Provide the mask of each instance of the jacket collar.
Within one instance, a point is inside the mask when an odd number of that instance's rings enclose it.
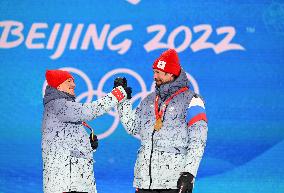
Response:
[[[164,101],[177,91],[182,88],[185,87],[189,87],[189,81],[185,72],[182,68],[179,76],[173,81],[162,85],[158,87],[156,85],[156,88],[155,93],[160,97],[162,101]]]
[[[43,100],[44,107],[48,102],[49,102],[53,100],[60,99],[64,98],[65,99],[69,101],[71,101],[75,102],[75,96],[69,94],[65,92],[60,91],[48,85],[46,88],[45,93]]]

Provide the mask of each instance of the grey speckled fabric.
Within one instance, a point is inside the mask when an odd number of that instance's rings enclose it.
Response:
[[[44,113],[42,127],[42,148],[43,170],[43,189],[45,193],[60,193],[72,190],[73,191],[96,193],[96,185],[94,177],[93,164],[93,152],[89,140],[89,136],[82,125],[82,121],[89,121],[105,113],[115,106],[118,102],[114,95],[111,93],[100,99],[91,103],[81,103],[75,102],[75,98],[68,94],[57,90],[47,86],[44,99]]]
[[[177,182],[181,172],[189,172],[195,176],[197,172],[204,150],[207,138],[207,123],[202,119],[189,127],[186,120],[187,112],[190,103],[195,93],[189,90],[182,93],[172,99],[167,108],[163,120],[163,125],[160,131],[154,131],[155,118],[154,105],[156,94],[165,100],[182,87],[188,86],[189,82],[183,69],[180,75],[174,82],[163,85],[154,92],[149,94],[146,98],[142,100],[140,104],[136,109],[132,110],[132,103],[128,100],[118,105],[118,110],[121,122],[129,134],[139,136],[141,140],[141,146],[138,151],[134,174],[134,187],[141,189],[177,189]],[[160,106],[164,103],[159,102]]]

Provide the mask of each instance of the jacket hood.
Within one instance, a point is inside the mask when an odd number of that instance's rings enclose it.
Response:
[[[46,88],[45,93],[43,100],[44,107],[48,102],[49,102],[53,100],[65,98],[66,99],[69,101],[74,101],[75,103],[75,96],[69,94],[58,90],[48,85]]]

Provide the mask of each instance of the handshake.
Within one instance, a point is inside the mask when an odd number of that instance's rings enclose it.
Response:
[[[132,95],[132,88],[127,86],[127,79],[125,77],[121,78],[123,77],[119,77],[115,79],[114,82],[114,87],[112,88],[115,88],[119,86],[122,86],[125,91],[127,95],[127,99],[131,99],[132,98],[131,93]]]
[[[113,90],[116,90],[114,89],[120,86],[123,87],[124,90],[127,96],[123,96],[123,98],[131,99],[132,98],[131,93],[132,95],[132,88],[127,86],[127,81],[125,77],[121,78],[122,77],[119,77],[115,79],[114,82]],[[92,149],[95,150],[98,148],[98,140],[96,135],[94,135],[93,130],[87,123],[83,122],[82,123],[83,125],[91,130],[92,132],[89,137],[89,138],[91,145]],[[119,102],[120,94],[117,94],[117,92],[112,92],[114,95],[118,100]]]

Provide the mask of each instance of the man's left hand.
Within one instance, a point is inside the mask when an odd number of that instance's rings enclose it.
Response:
[[[95,150],[98,148],[98,141],[97,136],[92,133],[91,133],[89,137],[92,149]]]

